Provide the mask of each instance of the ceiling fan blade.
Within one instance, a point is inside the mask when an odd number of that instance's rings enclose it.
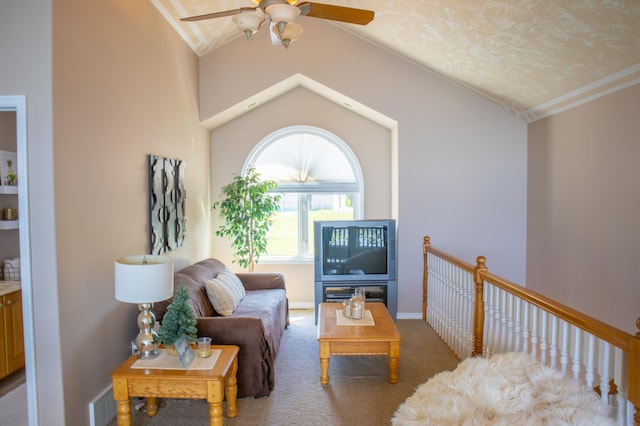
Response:
[[[365,25],[372,21],[374,17],[374,12],[369,10],[359,9],[340,6],[308,2],[303,2],[296,5],[301,11],[301,15],[312,17],[363,25]]]
[[[180,19],[181,21],[190,22],[210,19],[230,16],[237,15],[242,13],[255,12],[259,7],[243,7],[243,8],[207,14],[183,18]]]

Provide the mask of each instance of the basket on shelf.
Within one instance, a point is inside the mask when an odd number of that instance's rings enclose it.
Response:
[[[11,259],[4,260],[2,269],[3,275],[3,279],[6,281],[21,281],[20,262],[20,258],[15,258]]]

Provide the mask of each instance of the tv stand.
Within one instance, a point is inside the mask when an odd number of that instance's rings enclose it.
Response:
[[[317,325],[318,317],[318,308],[320,303],[325,302],[330,302],[341,303],[345,300],[349,300],[354,293],[356,288],[361,287],[365,289],[365,302],[380,302],[384,303],[391,317],[395,322],[397,314],[397,284],[395,280],[390,280],[382,281],[378,280],[366,281],[339,281],[315,282],[315,322]]]

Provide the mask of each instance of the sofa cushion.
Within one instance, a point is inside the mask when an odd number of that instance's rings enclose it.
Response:
[[[282,335],[287,325],[287,312],[288,308],[285,289],[266,289],[262,290],[247,291],[246,296],[236,309],[232,316],[235,317],[250,317],[259,318],[262,320],[265,336],[269,344],[269,348],[274,359],[279,349]]]

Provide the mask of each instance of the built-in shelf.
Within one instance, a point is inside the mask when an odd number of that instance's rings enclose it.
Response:
[[[0,194],[18,194],[18,186],[12,186],[4,185],[0,185]]]
[[[19,221],[17,220],[0,220],[0,230],[7,230],[18,229],[19,225]]]

